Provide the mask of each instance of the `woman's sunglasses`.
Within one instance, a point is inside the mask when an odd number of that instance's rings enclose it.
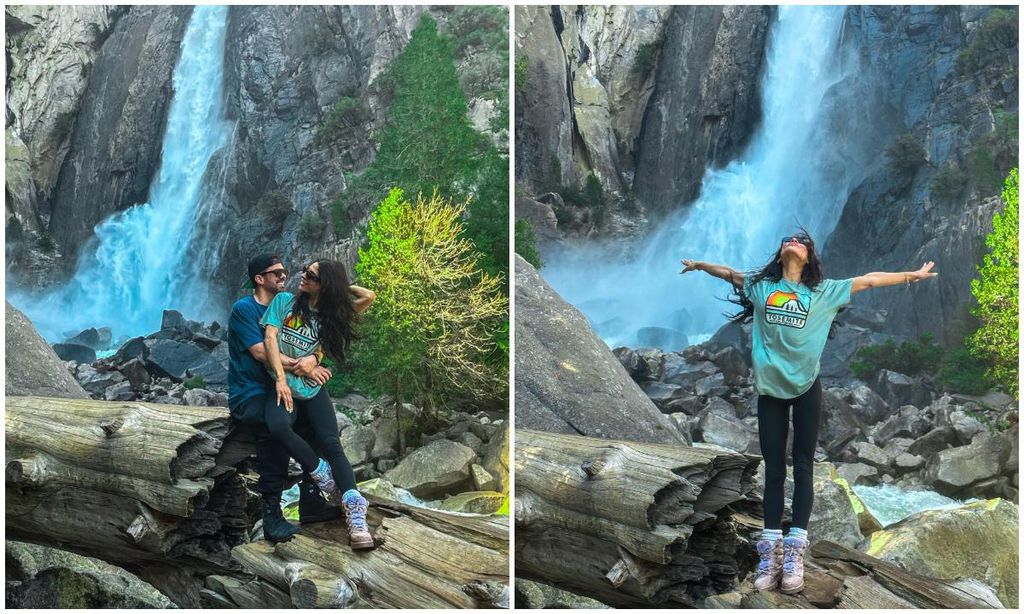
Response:
[[[302,268],[302,274],[307,280],[312,281],[318,283],[320,282],[320,277],[311,271],[309,268],[310,265],[307,265]]]
[[[809,237],[791,236],[786,236],[781,239],[781,244],[785,244],[795,240],[796,241],[804,245],[809,247],[813,245],[813,241]]]

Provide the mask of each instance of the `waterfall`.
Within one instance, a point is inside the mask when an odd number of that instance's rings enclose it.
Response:
[[[869,142],[872,130],[860,116],[867,104],[857,73],[859,68],[855,52],[842,44],[843,6],[780,6],[769,37],[761,93],[763,118],[745,153],[722,169],[706,168],[699,199],[678,209],[636,245],[576,245],[546,256],[542,274],[561,295],[585,313],[596,331],[611,346],[656,346],[670,351],[705,339],[726,322],[725,314],[739,309],[723,300],[730,293],[727,283],[697,271],[679,277],[681,258],[724,264],[742,272],[765,265],[778,247],[782,236],[804,226],[815,239],[820,253],[852,189],[861,180],[873,154]]]
[[[115,339],[149,333],[159,328],[163,309],[176,309],[192,319],[207,316],[209,292],[195,256],[200,251],[193,241],[203,194],[204,175],[211,157],[228,142],[233,125],[225,119],[223,106],[224,54],[228,6],[195,6],[183,39],[180,58],[173,74],[173,94],[162,144],[160,167],[150,187],[148,201],[112,215],[95,227],[95,236],[83,247],[76,273],[69,282],[44,297],[11,297],[26,313],[46,339],[58,342],[66,332],[92,327],[111,326]]]

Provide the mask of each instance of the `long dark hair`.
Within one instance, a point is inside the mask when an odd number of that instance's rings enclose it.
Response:
[[[293,305],[291,314],[306,322],[317,318],[319,325],[319,335],[324,353],[338,363],[342,363],[352,340],[356,337],[354,329],[355,319],[357,315],[349,288],[351,284],[345,265],[339,261],[327,260],[316,260],[319,264],[318,273],[320,289],[316,312],[311,309],[309,293],[299,292]]]
[[[791,235],[806,242],[808,261],[802,271],[801,282],[813,291],[823,279],[821,262],[817,254],[813,240],[805,229],[801,227],[799,232]],[[781,259],[783,246],[779,246],[773,257],[767,264],[758,271],[745,274],[751,277],[749,286],[766,279],[777,283],[783,277],[783,265]],[[733,285],[734,293],[726,300],[741,307],[741,311],[728,316],[731,321],[738,323],[744,323],[752,320],[754,313],[754,304],[746,295],[742,288]],[[834,333],[834,325],[830,333],[830,339]]]

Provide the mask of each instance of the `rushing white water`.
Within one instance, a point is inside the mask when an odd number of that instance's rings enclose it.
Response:
[[[858,495],[871,513],[879,522],[884,527],[899,521],[921,511],[939,509],[952,509],[978,500],[973,498],[965,501],[958,501],[929,490],[905,490],[896,486],[885,484],[877,486],[858,485],[853,487],[854,492]]]
[[[223,112],[224,52],[228,8],[224,6],[196,6],[182,42],[180,58],[173,74],[174,91],[168,114],[159,170],[150,188],[149,201],[113,215],[96,226],[94,239],[82,249],[76,274],[69,282],[44,298],[13,295],[10,300],[24,310],[42,334],[51,341],[61,341],[63,332],[110,325],[116,338],[147,333],[159,328],[163,309],[175,309],[192,318],[203,318],[208,291],[200,273],[202,263],[194,261],[193,235],[202,194],[203,178],[212,155],[227,143],[232,129]]]
[[[842,207],[870,160],[863,123],[859,110],[856,57],[842,42],[844,7],[781,6],[770,33],[761,91],[763,118],[745,153],[722,169],[707,168],[698,200],[663,221],[656,230],[625,250],[622,245],[581,245],[546,256],[542,275],[567,300],[581,309],[608,345],[655,346],[674,351],[686,344],[679,333],[685,334],[689,343],[700,342],[727,321],[722,312],[735,312],[738,308],[721,300],[729,294],[729,285],[698,271],[679,276],[681,258],[724,264],[743,271],[764,265],[778,247],[782,236],[805,226],[820,247],[834,227]]]

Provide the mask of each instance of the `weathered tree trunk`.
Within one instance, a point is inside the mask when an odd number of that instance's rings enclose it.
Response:
[[[106,560],[136,572],[181,606],[194,607],[503,607],[508,601],[508,520],[457,515],[374,500],[369,519],[379,546],[374,551],[350,551],[343,522],[307,526],[289,543],[247,542],[258,512],[238,467],[252,452],[248,429],[230,431],[227,409],[73,399],[8,397],[5,417],[6,459],[6,529],[8,538],[53,546]]]
[[[464,516],[409,506],[372,497],[368,520],[378,546],[373,550],[351,551],[343,523],[326,523],[304,528],[302,533],[286,543],[255,542],[236,547],[232,554],[247,570],[256,574],[258,581],[225,590],[209,583],[207,588],[229,598],[239,607],[246,607],[269,587],[289,596],[291,606],[303,608],[483,608],[508,606],[508,526],[505,518]]]
[[[515,446],[516,492],[516,574],[520,576],[558,585],[619,607],[642,606],[671,602],[693,605],[707,595],[730,590],[737,581],[737,535],[728,505],[743,501],[752,490],[759,457],[684,446],[622,442],[517,429]]]
[[[54,546],[130,566],[152,561],[173,561],[178,565],[209,573],[241,569],[230,557],[231,548],[246,541],[250,522],[247,490],[232,466],[220,465],[217,456],[228,430],[228,413],[222,408],[167,406],[134,402],[115,403],[91,400],[30,397],[6,397],[5,427],[6,457],[5,461],[6,531],[10,538]]]

